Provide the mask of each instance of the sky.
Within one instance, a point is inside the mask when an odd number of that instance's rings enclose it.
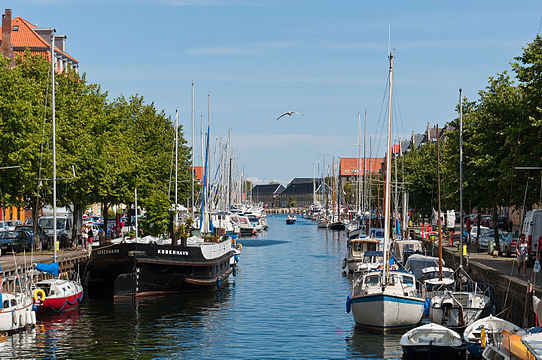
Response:
[[[382,157],[384,152],[383,125],[387,117],[388,47],[394,55],[393,139],[410,137],[411,132],[424,132],[428,124],[441,126],[457,117],[458,89],[471,101],[477,99],[478,91],[486,86],[489,77],[510,68],[509,64],[539,32],[542,16],[542,1],[433,1],[202,0],[3,0],[3,7],[41,27],[55,27],[58,34],[67,34],[67,50],[79,63],[89,82],[100,84],[110,97],[140,95],[173,117],[178,108],[187,141],[191,144],[191,84],[195,83],[195,165],[201,163],[199,134],[201,117],[206,125],[208,94],[211,102],[211,138],[225,137],[231,129],[232,147],[246,177],[256,183],[280,182],[285,185],[295,177],[312,177],[314,172],[340,157],[356,157],[358,150],[358,113],[367,114],[367,156],[369,156],[369,138],[373,138],[372,155]],[[304,114],[288,116],[274,120],[285,111],[296,111]]]

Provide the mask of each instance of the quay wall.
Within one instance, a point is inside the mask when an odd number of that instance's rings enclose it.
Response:
[[[532,295],[529,291],[531,286],[529,282],[510,275],[498,271],[480,262],[466,257],[463,262],[463,266],[471,278],[480,284],[483,289],[490,287],[489,293],[494,303],[497,316],[512,322],[522,327],[529,327],[536,326],[536,317],[533,311]],[[447,267],[454,269],[458,269],[460,260],[457,246],[453,249],[443,247],[442,255]],[[412,237],[423,240],[426,248],[434,256],[438,257],[438,245],[433,250],[433,242],[424,239],[415,231]],[[542,292],[542,287],[532,285],[537,292]]]

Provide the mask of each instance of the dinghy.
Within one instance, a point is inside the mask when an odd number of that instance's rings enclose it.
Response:
[[[464,353],[464,349],[462,346],[461,336],[452,330],[438,324],[430,323],[412,329],[403,335],[400,342],[405,357],[409,359],[459,359]]]
[[[489,316],[478,320],[467,326],[463,333],[463,338],[466,344],[467,351],[473,356],[481,358],[484,350],[481,345],[482,329],[487,343],[488,339],[490,343],[500,341],[502,331],[505,330],[512,333],[518,332],[522,329],[513,323],[491,315]]]

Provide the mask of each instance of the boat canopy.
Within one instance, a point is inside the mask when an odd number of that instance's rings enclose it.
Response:
[[[35,267],[38,271],[50,274],[54,276],[58,276],[59,268],[58,263],[54,262],[50,264],[46,264],[34,263]]]
[[[420,280],[423,274],[422,269],[434,266],[439,267],[439,259],[436,257],[427,256],[419,254],[414,254],[409,256],[405,265],[405,268],[411,272],[415,275],[416,279]],[[444,259],[442,262],[444,267]]]

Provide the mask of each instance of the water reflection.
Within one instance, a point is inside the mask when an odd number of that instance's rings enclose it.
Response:
[[[393,332],[385,333],[373,332],[354,326],[353,326],[350,336],[346,338],[347,347],[350,357],[360,357],[371,359],[401,359],[402,355],[402,350],[400,344],[400,339],[402,335],[402,332]]]

